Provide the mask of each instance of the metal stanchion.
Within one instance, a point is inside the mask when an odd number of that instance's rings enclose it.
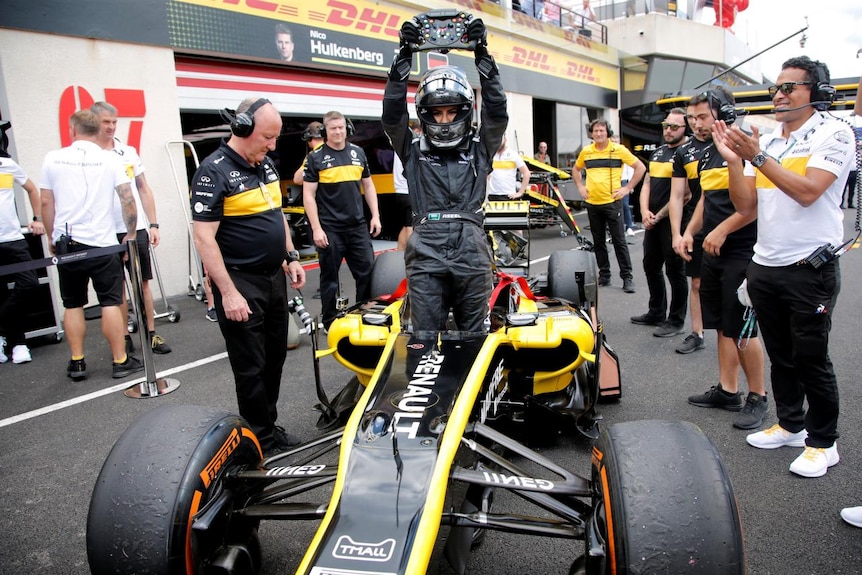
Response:
[[[171,378],[156,378],[152,350],[149,340],[144,303],[139,254],[136,242],[133,238],[127,242],[127,251],[130,264],[129,269],[134,307],[139,327],[140,343],[142,350],[142,359],[145,367],[146,381],[125,390],[124,395],[131,398],[146,398],[162,396],[175,390],[181,385],[178,380]]]

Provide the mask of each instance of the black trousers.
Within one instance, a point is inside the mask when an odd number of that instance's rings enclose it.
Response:
[[[32,270],[5,276],[0,276],[0,334],[7,338],[7,351],[17,345],[25,344],[25,334],[24,329],[26,316],[34,302],[33,294],[38,285],[38,278],[35,270]],[[26,240],[20,240],[0,243],[0,266],[21,262],[29,262],[31,258]],[[14,281],[14,288],[10,290],[6,285]]]
[[[834,308],[840,288],[840,271],[837,260],[815,269],[808,265],[777,267],[765,267],[752,262],[748,269],[748,291],[756,312],[761,334],[771,362],[771,379],[779,424],[789,432],[808,431],[807,444],[813,447],[830,447],[838,437],[837,424],[839,412],[839,398],[836,378],[828,351],[829,336]],[[803,402],[808,399],[808,412],[804,411]]]
[[[278,414],[277,409],[283,365],[286,357],[288,324],[287,287],[285,274],[280,267],[273,274],[256,273],[227,269],[235,286],[247,301],[252,313],[247,322],[232,321],[225,318],[221,294],[216,284],[212,286],[219,326],[224,338],[235,381],[239,413],[248,423],[257,436],[264,451],[273,446],[273,433]]]
[[[625,279],[633,279],[631,259],[625,238],[625,231],[622,212],[622,202],[618,200],[609,204],[597,205],[587,204],[587,210],[594,246],[594,251],[598,265],[600,278],[607,279],[611,278],[610,264],[606,242],[606,232],[610,233],[620,271],[620,278]]]
[[[323,324],[328,328],[337,315],[336,303],[339,290],[339,271],[342,259],[346,261],[356,284],[356,303],[371,299],[370,286],[371,274],[374,262],[374,253],[368,229],[365,223],[350,229],[337,231],[325,230],[330,245],[326,248],[317,248],[320,267],[320,292]]]
[[[688,287],[684,262],[673,250],[671,229],[669,219],[663,218],[652,228],[645,231],[643,243],[643,265],[649,292],[649,315],[667,317],[667,321],[676,326],[683,325],[687,311],[688,295]],[[670,285],[671,299],[668,313],[667,291],[662,271],[662,267]]]

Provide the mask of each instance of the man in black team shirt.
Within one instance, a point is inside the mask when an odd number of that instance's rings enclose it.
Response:
[[[370,283],[374,257],[371,236],[377,236],[381,230],[376,192],[371,176],[368,161],[362,148],[347,141],[349,127],[345,118],[340,112],[332,111],[323,116],[324,144],[308,153],[303,180],[303,201],[320,262],[320,288],[323,325],[328,329],[338,312],[336,301],[339,290],[339,271],[342,259],[345,259],[356,283],[356,301],[360,302],[371,298]],[[367,225],[362,202],[362,190],[371,215],[371,221]]]
[[[688,402],[699,407],[716,408],[739,412],[734,418],[733,426],[743,429],[759,428],[767,408],[763,374],[764,364],[763,349],[754,325],[749,333],[745,329],[745,309],[736,297],[736,290],[744,279],[757,236],[756,213],[744,216],[736,211],[729,195],[727,163],[712,144],[704,149],[697,166],[702,193],[680,242],[676,246],[680,256],[689,261],[697,232],[703,233],[703,254],[700,295],[704,326],[717,331],[719,382],[702,394],[690,396]],[[733,107],[733,96],[722,88],[718,87],[693,97],[688,104],[687,115],[693,118],[693,127],[699,131],[712,131],[713,124]],[[750,391],[745,401],[738,389],[739,368],[741,364]]]
[[[643,266],[650,294],[648,313],[630,318],[633,323],[647,325],[659,325],[653,333],[656,337],[670,337],[682,333],[687,307],[688,286],[684,270],[684,262],[673,250],[671,225],[668,218],[674,153],[686,141],[685,128],[685,109],[675,107],[668,114],[662,125],[664,143],[650,157],[640,196],[641,215],[645,231],[643,246]],[[663,266],[670,285],[671,296],[669,312],[665,282],[662,272]]]
[[[231,125],[232,136],[203,161],[193,178],[191,200],[195,244],[212,284],[216,312],[234,375],[240,415],[247,421],[257,436],[265,455],[272,455],[300,442],[276,424],[282,370],[287,350],[288,313],[286,275],[290,277],[292,287],[299,290],[305,282],[305,275],[281,210],[282,201],[278,174],[266,152],[273,150],[283,124],[279,113],[268,100],[251,98],[240,103]]]

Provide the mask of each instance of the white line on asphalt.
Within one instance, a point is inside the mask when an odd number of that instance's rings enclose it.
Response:
[[[0,421],[0,428],[40,416],[91,400],[105,395],[124,390],[146,381],[146,377],[142,377],[135,380],[125,382],[97,391],[58,403],[1,420]],[[223,359],[227,357],[227,353],[223,352],[196,361],[172,368],[156,374],[157,379],[185,371]]]

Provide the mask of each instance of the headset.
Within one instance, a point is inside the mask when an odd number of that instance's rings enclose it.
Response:
[[[728,126],[732,124],[736,121],[738,115],[734,104],[732,104],[721,90],[707,90],[706,95],[711,109],[717,112],[716,120],[724,121]]]
[[[596,118],[589,123],[588,128],[588,133],[592,134],[594,127],[599,124],[602,124],[606,127],[607,135],[610,139],[614,134],[613,130],[608,121],[603,118]]]
[[[828,74],[825,65],[819,61],[814,61],[814,64],[817,76],[815,85],[811,88],[810,97],[811,106],[818,111],[825,111],[830,108],[836,96],[836,89],[829,82],[827,78]]]
[[[271,103],[267,98],[259,98],[245,111],[237,114],[235,111],[226,108],[219,113],[225,121],[229,122],[231,132],[238,137],[247,138],[253,133],[255,126],[254,113],[263,106]]]
[[[8,152],[9,140],[6,131],[11,128],[11,122],[4,120],[0,120],[0,157],[11,157]]]
[[[352,122],[348,117],[344,117],[345,120],[347,137],[351,137],[355,134],[355,130],[354,126]],[[325,124],[323,124],[320,130],[321,137],[326,141],[327,140],[326,129]]]
[[[302,141],[307,142],[313,139],[324,139],[323,132],[323,125],[318,122],[311,122],[302,133],[301,136]]]

